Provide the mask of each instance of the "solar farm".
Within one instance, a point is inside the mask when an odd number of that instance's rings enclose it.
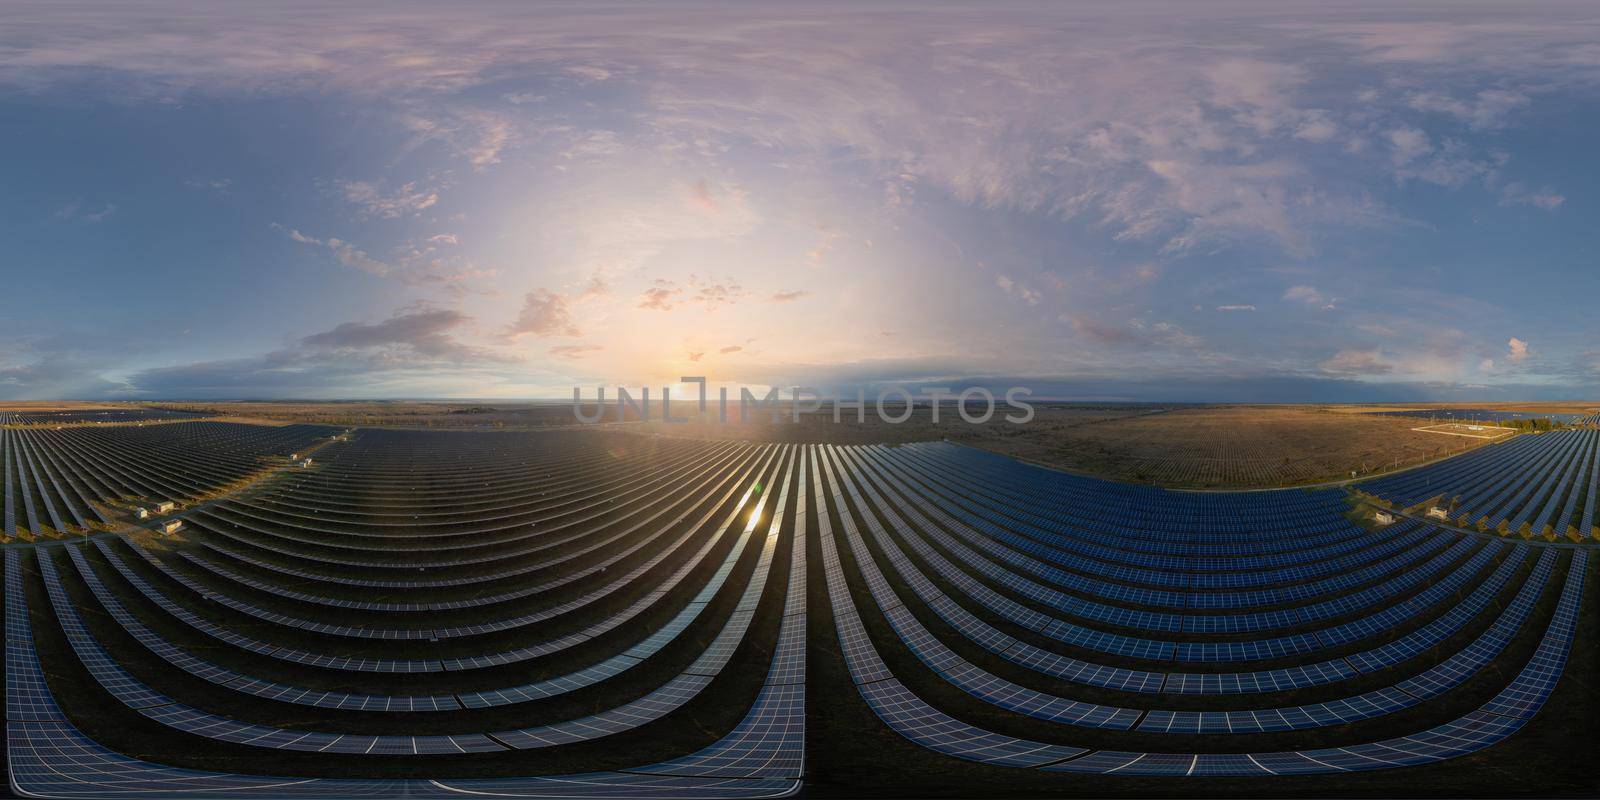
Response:
[[[221,422],[127,412],[118,421],[17,412],[0,418],[4,528],[6,763],[11,789],[27,797],[459,797],[754,798],[790,796],[1006,796],[1587,794],[1600,786],[1580,757],[1597,711],[1594,545],[1600,542],[1600,429],[1517,435],[1420,467],[1344,486],[1245,492],[1186,492],[1067,474],[947,441],[876,444],[763,443],[659,436],[625,430],[453,431]]]

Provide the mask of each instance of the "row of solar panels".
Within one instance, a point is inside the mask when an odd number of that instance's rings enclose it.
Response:
[[[1093,727],[1167,733],[1253,733],[1314,728],[1371,718],[1414,706],[1463,682],[1501,651],[1526,618],[1555,561],[1555,551],[1549,551],[1499,623],[1461,654],[1397,685],[1315,705],[1253,710],[1205,712],[1116,708],[1046,695],[1005,681],[960,658],[931,635],[899,600],[875,565],[851,517],[843,517],[848,547],[882,613],[905,645],[935,673],[983,701],[1039,719]],[[871,530],[884,552],[898,553],[872,515],[861,514],[867,528]],[[876,491],[862,481],[863,493],[875,501],[868,505],[847,478],[842,478],[851,500],[860,509],[878,502]],[[878,509],[896,523],[893,511],[880,505]],[[896,526],[901,535],[909,535],[904,527]]]
[[[1536,711],[1561,673],[1563,608],[1574,618],[1587,557],[1404,523],[1376,535],[1345,522],[1339,492],[1281,492],[1287,512],[1263,514],[1257,549],[1240,532],[1136,526],[1126,542],[1093,525],[1089,484],[949,444],[852,448],[698,445],[651,464],[656,483],[604,467],[607,458],[564,437],[556,454],[476,448],[485,461],[427,475],[492,470],[491,495],[522,482],[541,487],[526,507],[538,536],[514,539],[493,559],[462,564],[447,550],[407,550],[404,559],[345,564],[321,541],[359,527],[368,507],[352,502],[339,523],[307,528],[279,499],[321,483],[322,472],[190,516],[200,547],[99,539],[91,547],[40,548],[36,575],[62,634],[89,675],[134,715],[216,741],[355,755],[444,754],[552,747],[614,735],[662,720],[702,697],[748,639],[785,529],[801,544],[815,537],[847,667],[864,700],[893,730],[939,752],[988,763],[1088,772],[1260,775],[1311,770],[1305,758],[1362,770],[1376,747],[1399,748],[1420,763],[1473,750],[1447,741],[1468,729],[1507,735],[1516,728],[1479,714],[1413,737],[1337,749],[1220,755],[1133,752],[1021,739],[961,723],[923,700],[919,687],[937,679],[972,701],[1039,722],[1114,734],[1267,733],[1361,723],[1432,702],[1480,674],[1531,624],[1545,627],[1539,651],[1488,716]],[[284,703],[326,711],[456,715],[559,696],[605,683],[702,629],[693,662],[641,696],[570,720],[456,733],[340,733],[244,722],[144,686],[120,659],[129,645],[100,640],[70,599],[74,590],[93,600],[139,649],[249,703]],[[805,546],[793,548],[775,653],[755,704],[718,753],[686,766],[571,779],[574,794],[654,792],[642,776],[669,775],[666,793],[742,796],[794,789],[803,745]],[[17,675],[21,732],[13,768],[48,786],[45,752],[53,746],[90,766],[73,780],[132,772],[140,782],[165,769],[118,756],[81,737],[25,669]],[[418,458],[408,436],[387,433],[377,444],[362,432],[352,445],[327,448],[347,499],[391,482],[395,452]],[[556,677],[489,688],[462,673],[544,657],[624,630],[629,642]],[[590,626],[536,645],[463,655],[462,646],[495,641],[545,610],[497,615],[495,608],[522,605],[529,585],[552,594],[554,613]],[[398,688],[405,673],[451,689],[434,693],[332,691],[319,676],[304,685],[252,675],[251,663],[364,673]],[[1385,686],[1312,704],[1243,697],[1338,683],[1401,665],[1451,640],[1454,652]],[[977,653],[1063,684],[1053,691],[1019,685],[977,662]],[[403,580],[410,570],[466,572],[502,560],[492,592],[469,577]],[[555,791],[545,778],[462,783],[474,792]],[[883,646],[901,649],[928,674],[895,673],[877,653]],[[1181,695],[1238,695],[1214,711],[1161,702]],[[439,784],[377,781],[344,785],[351,791],[437,790]],[[1532,614],[1542,591],[1563,583],[1554,619]],[[1125,702],[1074,698],[1074,685],[1128,692]],[[461,626],[409,623],[417,615],[479,615]],[[566,556],[602,539],[612,547],[579,564]],[[1153,507],[1183,508],[1186,494],[1147,495]],[[333,792],[323,780],[290,779],[297,793]],[[229,650],[225,659],[200,659],[196,640]],[[1195,672],[1164,671],[1174,662],[1211,662]],[[1240,508],[1273,508],[1259,496],[1236,498]],[[725,618],[707,609],[722,594],[730,598]],[[408,620],[408,624],[352,624],[357,618]],[[8,661],[13,590],[8,557]],[[564,460],[583,479],[562,484]],[[387,500],[373,504],[374,516],[393,516]],[[1207,511],[1227,502],[1195,496]],[[647,460],[642,449],[614,461]],[[407,591],[404,607],[385,597]],[[584,571],[603,562],[615,573]]]
[[[229,774],[170,767],[121,755],[85,737],[62,712],[50,690],[33,644],[19,551],[7,551],[5,564],[7,752],[13,786],[32,796],[109,797],[142,794],[214,792],[274,796],[451,796],[466,793],[484,796],[558,796],[753,797],[783,796],[798,787],[804,752],[804,548],[796,548],[792,559],[779,639],[761,692],[741,723],[713,746],[680,758],[620,772],[541,777],[438,781],[285,778]],[[261,732],[187,707],[144,688],[111,660],[80,621],[61,587],[49,556],[38,561],[60,625],[88,670],[119,700],[155,719],[204,735],[240,738]],[[404,754],[464,752],[494,742],[487,737],[437,736],[399,737],[337,737],[325,747],[368,753]],[[256,743],[321,743],[329,734],[263,734]],[[775,531],[768,536],[769,551],[777,536]],[[585,736],[605,735],[585,727]]]
[[[1307,653],[1359,634],[1366,622],[1349,623],[1329,629],[1251,641],[1163,641],[1087,628],[1071,620],[1041,617],[1024,605],[984,587],[973,589],[976,596],[990,600],[989,605],[1004,617],[1039,630],[1046,636],[1098,651],[1149,658],[1207,661],[1218,660],[1241,660]],[[1003,588],[1022,600],[1061,611],[1071,608],[1067,595],[1018,576],[953,540],[951,534],[919,517],[920,523],[909,526],[907,544],[924,560],[935,567],[941,578],[959,586],[980,586],[970,573],[989,578],[992,586]],[[1357,610],[1362,599],[1396,596],[1462,558],[1477,545],[1456,533],[1435,531],[1436,544],[1426,569],[1406,566],[1384,583],[1359,592],[1330,599],[1328,608],[1342,608],[1347,612]],[[1196,624],[1194,633],[1221,633],[1237,615],[1209,616],[1210,624]],[[1370,616],[1374,621],[1393,616],[1401,606],[1388,606]],[[866,460],[857,463],[860,474],[874,474]],[[1383,546],[1382,537],[1369,537],[1369,545]],[[916,505],[904,502],[897,507],[907,511]],[[862,460],[870,457],[873,449],[860,451]]]
[[[1253,592],[1192,592],[1155,594],[1152,590],[1136,589],[1051,566],[1002,545],[1003,529],[988,537],[944,515],[913,492],[908,496],[963,539],[929,526],[935,544],[957,555],[961,562],[1028,599],[1083,621],[1147,631],[1201,633],[1237,633],[1298,626],[1379,604],[1401,594],[1464,555],[1473,545],[1451,532],[1419,529],[1396,540],[1366,535],[1369,552],[1386,556],[1358,568],[1339,559],[1327,561],[1346,570],[1327,580]],[[152,564],[201,597],[209,597],[247,615],[286,626],[330,635],[380,639],[433,639],[483,635],[548,619],[543,613],[454,628],[368,628],[346,624],[321,623],[263,609],[208,588],[160,561],[151,559]],[[1116,601],[1198,608],[1231,608],[1303,601],[1328,594],[1321,602],[1279,610],[1229,614],[1183,615],[1140,610],[1083,599],[1068,591],[1107,597]],[[228,571],[209,570],[211,578],[314,605],[351,608],[308,593],[283,591],[262,580],[242,579]],[[1075,569],[1092,571],[1097,562],[1061,555],[1041,545],[1034,550]],[[1054,585],[1034,581],[1009,570],[1019,567],[1032,572]],[[1251,646],[1270,648],[1278,645],[1236,642],[1229,649],[1241,653]],[[1358,586],[1379,577],[1388,577],[1383,583],[1357,590]],[[205,560],[186,555],[186,561],[201,567]],[[1315,639],[1301,634],[1297,640],[1314,644]],[[862,469],[880,469],[863,461]],[[1179,645],[1186,651],[1196,651],[1195,646]],[[1367,551],[1354,554],[1371,558]]]
[[[128,498],[179,499],[205,495],[261,469],[263,457],[310,443],[323,431],[309,426],[269,427],[200,422],[147,427],[77,428],[54,430],[0,428],[0,505],[3,509],[4,536],[15,539],[23,530],[35,538],[83,534],[94,524],[112,524],[102,508],[109,501]]]
[[[1342,594],[1316,605],[1301,606],[1280,613],[1282,626],[1353,611],[1363,599],[1368,607],[1400,594],[1432,576],[1473,548],[1472,544],[1451,533],[1418,529],[1409,536],[1391,540],[1369,537],[1372,552],[1389,557],[1351,571],[1355,578],[1342,580],[1337,576],[1318,587],[1332,593],[1350,590],[1361,581],[1353,579],[1392,572],[1391,579],[1355,595]],[[1254,641],[1220,643],[1162,642],[1092,631],[1076,625],[1052,625],[1051,631],[1064,639],[1102,651],[1147,653],[1153,657],[1177,657],[1187,660],[1237,660],[1263,656],[1308,653],[1356,635],[1378,622],[1366,622],[1334,629]],[[1072,595],[1012,576],[991,561],[986,572],[1003,586],[1044,601],[1056,600],[1055,607],[1091,622],[1108,622],[1127,627],[1137,627],[1152,615],[1101,604],[1087,604]],[[1192,632],[1205,633],[1251,629],[1251,621],[1270,619],[1261,612],[1251,615],[1193,616]],[[243,611],[296,627],[308,627],[308,623],[243,607]],[[1433,588],[1454,585],[1470,574],[1464,570],[1481,563],[1473,560]],[[423,633],[355,632],[376,638],[421,637]],[[1077,584],[1067,583],[1067,589],[1082,590],[1085,578],[1058,569],[1052,574],[1077,579]],[[946,533],[935,531],[940,545],[961,550]],[[1193,598],[1220,598],[1224,605],[1232,598],[1228,593],[1194,594]],[[968,568],[985,563],[983,557],[966,550]],[[1400,611],[1391,607],[1373,619],[1395,619]],[[1421,571],[1416,568],[1425,556],[1431,556]],[[1425,540],[1431,543],[1427,548],[1411,547]],[[1163,629],[1176,632],[1180,627],[1170,624]]]
[[[349,444],[321,450],[321,467],[309,473],[295,473],[272,494],[238,499],[235,508],[261,518],[282,519],[340,539],[349,538],[368,545],[403,546],[406,539],[441,540],[430,544],[445,546],[455,539],[479,540],[541,521],[542,516],[574,498],[613,498],[664,482],[668,475],[705,461],[707,454],[734,452],[748,447],[734,443],[704,443],[670,440],[624,460],[606,451],[548,433],[543,447],[553,453],[572,452],[572,457],[559,463],[518,458],[483,459],[467,467],[454,467],[445,473],[430,472],[408,478],[399,495],[386,488],[379,473],[338,470],[352,457]],[[456,479],[443,498],[428,495],[423,490],[444,485],[446,476]]]
[[[1321,521],[1320,513],[1338,507],[1342,499],[1335,493],[1321,492],[1228,493],[1224,492],[1175,492],[1153,487],[1112,482],[1037,468],[993,453],[965,448],[946,451],[943,443],[921,443],[907,446],[919,450],[959,454],[962,464],[1004,474],[1018,486],[1046,487],[1051,496],[1046,507],[1072,514],[1083,527],[1136,536],[1147,530],[1164,539],[1181,538],[1185,534],[1212,540],[1259,541],[1255,533],[1264,528],[1288,531]]]
[[[45,411],[0,411],[0,425],[42,425],[96,423],[121,423],[194,418],[198,415],[192,413],[153,408],[107,408],[103,409],[80,409]]]
[[[670,545],[599,588],[538,613],[543,620],[558,614],[575,614],[619,589],[646,584],[646,575],[677,554],[689,555],[667,577],[627,608],[602,617],[584,629],[556,640],[518,649],[442,659],[341,658],[333,655],[313,654],[291,648],[276,648],[264,642],[248,642],[248,649],[282,659],[338,669],[373,672],[421,672],[456,671],[502,665],[550,655],[629,624],[631,620],[666,602],[667,596],[689,574],[707,560],[718,538],[714,536],[696,541],[691,534],[701,529],[711,530],[717,521],[712,518],[724,505],[738,499],[735,491],[748,491],[748,485],[773,464],[777,451],[768,450],[758,463],[747,464],[745,469],[731,474],[725,488],[718,499]],[[227,607],[253,616],[270,617],[269,613],[182,577],[140,548],[138,552],[160,571],[177,579],[176,585],[214,600],[224,601]],[[184,604],[166,596],[137,575],[119,565],[119,571],[150,600],[165,608],[182,610]],[[189,623],[215,638],[244,645],[238,633],[210,624],[192,615],[187,615]],[[100,546],[114,566],[123,562],[104,542]],[[736,521],[729,515],[720,522],[723,536]],[[724,562],[723,571],[729,568],[732,562]],[[678,518],[687,516],[687,509]]]
[[[1359,489],[1404,508],[1425,505],[1441,509],[1457,524],[1512,534],[1600,539],[1600,430],[1582,429],[1519,437],[1508,443],[1481,448],[1466,455],[1434,465],[1361,484]]]
[[[669,502],[679,496],[674,493],[686,478],[703,484],[729,463],[748,454],[749,447],[713,448],[682,456],[681,465],[650,472],[650,478],[617,482],[596,479],[580,491],[553,494],[541,493],[520,506],[517,513],[506,520],[475,524],[473,529],[399,533],[384,531],[375,533],[358,529],[353,522],[325,521],[314,515],[291,514],[267,505],[277,494],[247,499],[230,498],[216,505],[207,515],[236,528],[245,528],[295,544],[300,544],[382,562],[384,556],[412,564],[418,557],[433,565],[449,562],[449,554],[463,553],[456,563],[475,563],[473,551],[505,551],[517,544],[535,539],[546,541],[583,521],[616,516],[633,509]]]
[[[671,622],[624,655],[635,664],[666,645],[694,617],[700,615],[728,577],[739,555],[760,541],[761,555],[742,599],[716,639],[686,671],[650,695],[612,710],[565,723],[521,730],[495,732],[493,736],[373,737],[282,731],[238,723],[181,705],[134,685],[97,644],[80,641],[88,635],[65,596],[53,562],[44,558],[40,569],[69,638],[78,635],[80,657],[106,688],[133,707],[177,728],[229,741],[322,752],[398,753],[443,753],[491,749],[542,747],[585,740],[636,727],[675,710],[705,688],[732,655],[753,620],[785,511],[789,482],[796,465],[791,455],[769,448],[763,466],[775,469],[782,460],[787,474],[775,502],[744,485],[734,485],[745,492],[724,522],[720,536],[739,535],[739,541],[697,597]],[[769,681],[747,721],[690,772],[723,774],[730,770],[745,773],[797,775],[799,756],[784,753],[798,747],[803,715],[803,584],[790,587],[780,641]],[[559,681],[491,693],[457,696],[468,708],[522,701],[570,689],[580,682],[609,676],[584,673]],[[75,547],[69,549],[72,562],[98,598],[110,595]],[[104,540],[98,547],[129,581],[139,583],[149,599],[160,595],[125,566]],[[144,627],[141,642],[157,652],[172,650]],[[764,504],[773,521],[763,538],[757,525]],[[797,580],[804,580],[804,548],[794,552]],[[207,671],[209,664],[189,662],[187,666]],[[168,610],[182,612],[181,605],[167,601]],[[121,618],[139,625],[123,608]],[[214,675],[226,682],[242,676]],[[693,561],[678,573],[680,577],[695,565]],[[763,482],[777,475],[761,472]],[[673,765],[673,774],[689,767]],[[652,775],[669,770],[650,768]],[[114,619],[118,608],[108,605]]]
[[[1347,771],[1428,763],[1477,751],[1510,735],[1537,711],[1554,688],[1572,641],[1587,563],[1586,551],[1573,552],[1556,610],[1533,657],[1491,702],[1453,721],[1413,735],[1324,750],[1234,753],[1150,753],[1101,750],[1020,739],[966,724],[937,709],[912,690],[883,660],[861,615],[881,613],[900,646],[914,653],[933,676],[988,704],[1029,717],[1067,725],[1167,733],[1256,733],[1342,725],[1413,707],[1448,692],[1490,665],[1527,621],[1559,558],[1558,551],[1545,549],[1513,600],[1477,638],[1448,658],[1393,686],[1314,705],[1210,712],[1107,707],[1048,695],[1006,681],[957,656],[924,628],[876,564],[875,549],[925,604],[949,623],[957,604],[920,574],[896,544],[927,528],[926,520],[906,523],[882,494],[893,484],[872,481],[858,460],[859,450],[830,451],[824,469],[832,486],[818,491],[818,497],[832,500],[843,531],[821,530],[825,575],[840,645],[853,682],[880,720],[906,738],[940,753],[989,764],[1071,772],[1146,775],[1265,775]],[[1492,577],[1461,605],[1488,601],[1529,553],[1526,545],[1489,544],[1483,554],[1514,548]],[[860,605],[849,589],[846,554],[877,608]],[[984,635],[981,621],[969,617],[968,625],[951,625],[979,643]],[[1122,685],[1149,687],[1153,681],[1123,678]],[[1453,589],[1431,599],[1436,602],[1454,595]]]

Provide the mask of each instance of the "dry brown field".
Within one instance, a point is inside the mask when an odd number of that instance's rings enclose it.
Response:
[[[1484,440],[1415,431],[1416,419],[1347,413],[1342,409],[1317,406],[1224,406],[1176,409],[1162,414],[1135,416],[1095,425],[973,441],[979,446],[1019,458],[1119,480],[1181,488],[1258,488],[1303,485],[1367,477],[1447,457],[1486,444]]]
[[[1408,411],[1442,409],[1476,409],[1517,412],[1568,413],[1588,413],[1600,410],[1600,402],[1591,401],[1575,402],[1552,402],[1463,402],[1441,403],[1385,404],[1354,404],[1321,406],[1329,410],[1344,413],[1369,413],[1387,411]]]

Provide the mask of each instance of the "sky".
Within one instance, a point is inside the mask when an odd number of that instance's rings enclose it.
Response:
[[[1194,3],[880,4],[344,3],[7,2],[0,46],[0,399],[569,398],[574,386],[674,386],[683,375],[751,387],[1027,386],[1040,396],[1085,400],[1325,402],[1600,398],[1600,274],[1593,226],[1600,197],[1600,5]]]

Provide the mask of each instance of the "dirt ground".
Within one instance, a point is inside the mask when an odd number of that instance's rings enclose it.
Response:
[[[1417,431],[1415,419],[1356,414],[1316,406],[1249,406],[1189,408],[1114,420],[1095,425],[1068,427],[975,441],[977,445],[1016,457],[1120,480],[1186,488],[1256,488],[1310,484],[1372,475],[1442,458],[1485,444],[1484,440]]]
[[[1392,404],[1355,404],[1322,406],[1329,410],[1344,413],[1368,413],[1386,411],[1406,411],[1444,409],[1480,409],[1513,412],[1572,413],[1588,413],[1600,410],[1600,403],[1592,401],[1570,402],[1541,401],[1537,402],[1471,402]]]

